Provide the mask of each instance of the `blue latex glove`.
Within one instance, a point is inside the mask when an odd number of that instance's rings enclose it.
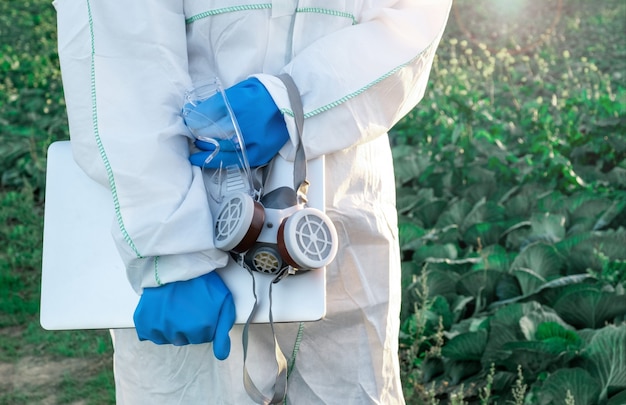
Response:
[[[269,162],[289,139],[287,128],[281,113],[266,89],[258,79],[250,78],[224,90],[239,125],[244,142],[249,163],[251,167],[261,166]],[[189,158],[192,164],[202,167],[216,168],[233,164],[240,164],[235,145],[228,141],[219,141],[220,147],[219,153],[207,163],[207,159],[216,148],[213,144],[199,140],[195,144],[202,152],[195,153]],[[224,122],[227,118],[227,110],[221,96],[216,95],[194,106],[185,105],[185,109],[194,109],[198,114],[189,114],[184,117],[187,125],[191,128],[199,126],[198,117],[204,117],[216,123]]]
[[[145,289],[134,312],[134,321],[138,336],[140,340],[149,340],[157,344],[172,344],[177,346],[213,342],[213,349],[215,357],[221,360],[227,358],[230,352],[230,343],[229,332],[235,321],[235,307],[233,297],[219,275],[215,272],[211,272],[202,276],[189,280],[170,283],[162,286]]]

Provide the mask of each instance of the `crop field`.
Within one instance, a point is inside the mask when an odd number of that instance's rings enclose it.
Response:
[[[621,0],[457,0],[435,61],[428,90],[422,102],[391,131],[395,166],[403,273],[400,355],[403,386],[408,404],[624,405],[626,399],[626,3]],[[0,404],[114,404],[114,391],[110,339],[107,331],[47,332],[38,325],[46,153],[49,143],[69,138],[56,47],[55,12],[49,1],[0,1],[0,295]]]

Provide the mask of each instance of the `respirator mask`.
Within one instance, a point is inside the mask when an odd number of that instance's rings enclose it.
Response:
[[[244,192],[228,193],[219,207],[215,218],[214,235],[215,247],[232,253],[237,260],[247,268],[261,273],[276,274],[286,271],[290,274],[323,267],[332,261],[337,251],[336,241],[337,237],[334,226],[328,217],[321,211],[298,201],[297,192],[292,188],[283,186],[266,193],[257,201]]]
[[[294,162],[288,162],[278,155],[267,166],[250,169],[244,143],[235,116],[218,81],[208,85],[202,86],[187,95],[186,105],[193,107],[197,103],[214,95],[222,97],[229,114],[228,118],[214,122],[207,117],[192,116],[199,113],[192,108],[182,110],[187,122],[198,123],[189,127],[195,138],[214,145],[214,150],[205,161],[206,166],[219,155],[220,150],[236,151],[237,163],[204,170],[210,205],[214,220],[214,241],[215,247],[231,254],[236,262],[247,269],[262,273],[281,276],[324,267],[334,259],[337,251],[337,235],[333,223],[322,211],[307,205],[306,159],[300,138]],[[303,119],[298,119],[296,125],[300,134]],[[282,178],[278,182],[269,178]]]

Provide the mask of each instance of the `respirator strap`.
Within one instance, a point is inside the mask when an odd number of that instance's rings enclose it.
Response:
[[[272,310],[272,286],[281,280],[289,274],[289,267],[280,270],[269,286],[269,320],[272,333],[277,369],[272,397],[265,396],[256,386],[249,375],[246,364],[247,358],[249,327],[258,307],[258,298],[256,292],[256,284],[254,275],[251,269],[242,262],[250,274],[253,280],[254,305],[244,327],[242,335],[243,353],[243,369],[244,387],[251,399],[260,404],[266,405],[282,403],[286,397],[287,391],[288,363],[278,343],[275,333]],[[287,73],[277,76],[285,85],[294,116],[298,142],[294,162],[294,188],[297,192],[299,202],[306,203],[306,195],[308,191],[307,168],[306,156],[302,140],[304,118],[303,107],[299,91],[293,79]]]
[[[289,100],[294,116],[298,143],[296,147],[294,163],[294,188],[297,192],[298,198],[302,200],[301,202],[306,202],[306,197],[308,190],[309,183],[307,179],[307,164],[306,155],[302,140],[304,121],[304,117],[303,106],[299,91],[291,76],[287,74],[282,74],[277,77],[282,81],[286,88]]]
[[[269,289],[269,317],[274,343],[273,342],[277,368],[276,377],[273,389],[273,394],[271,398],[265,395],[256,387],[249,374],[246,367],[249,327],[258,307],[258,300],[256,292],[256,284],[254,275],[251,269],[246,267],[252,278],[253,282],[254,305],[247,320],[242,333],[243,355],[243,369],[244,387],[251,399],[260,404],[266,405],[282,403],[287,394],[287,376],[288,372],[287,361],[278,343],[275,332],[272,311],[272,286],[284,277],[286,269],[284,269],[271,281]]]

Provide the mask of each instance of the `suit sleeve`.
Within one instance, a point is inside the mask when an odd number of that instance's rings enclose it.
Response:
[[[370,140],[384,134],[416,105],[424,95],[435,52],[446,24],[451,6],[451,0],[413,0],[389,1],[365,1],[360,15],[356,16],[354,24],[322,37],[302,50],[296,50],[295,56],[282,70],[292,76],[298,87],[303,101],[305,117],[303,140],[308,157],[312,158],[344,149]],[[285,113],[285,118],[293,141],[295,141],[295,127],[285,89],[272,75],[256,75],[269,90],[277,104]],[[281,150],[282,156],[293,158],[293,147],[291,143]]]
[[[179,113],[185,92],[190,86],[187,64],[185,25],[181,2],[176,0],[149,1],[145,0],[122,1],[58,0],[54,3],[57,10],[59,52],[74,158],[88,175],[111,190],[114,206],[113,238],[125,264],[130,282],[139,294],[144,288],[199,276],[226,264],[227,256],[213,246],[210,211],[200,169],[189,164],[189,137]]]

